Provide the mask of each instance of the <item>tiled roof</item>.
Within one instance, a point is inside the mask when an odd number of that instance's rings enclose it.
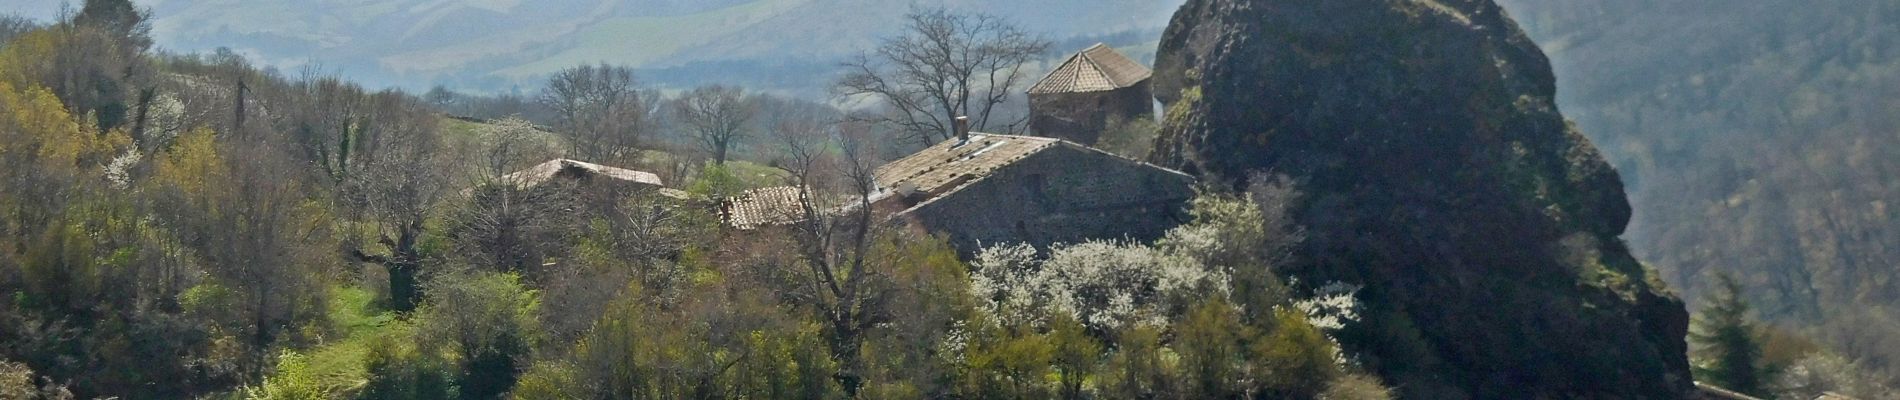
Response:
[[[1058,93],[1078,93],[1108,91],[1129,87],[1148,79],[1153,74],[1150,69],[1132,60],[1103,44],[1097,44],[1072,56],[1029,89],[1028,93],[1035,94]]]
[[[753,229],[761,226],[785,224],[797,221],[804,213],[804,208],[801,203],[799,190],[795,187],[783,186],[756,189],[750,190],[729,200],[726,211],[727,224],[739,229]]]
[[[1186,174],[1149,165],[1099,150],[1054,138],[980,133],[972,132],[968,141],[953,139],[942,142],[880,167],[873,173],[878,190],[862,202],[848,199],[816,199],[825,213],[845,213],[867,204],[884,211],[895,212],[935,199],[957,190],[969,183],[985,178],[1026,158],[1059,146],[1065,146],[1098,153],[1130,163],[1140,164],[1186,178]],[[729,201],[726,206],[726,224],[741,229],[751,229],[762,226],[785,224],[803,218],[805,207],[801,206],[798,190],[792,187],[773,187],[752,190]]]
[[[999,168],[1060,143],[1059,139],[1039,137],[971,133],[968,142],[954,139],[940,143],[878,168],[875,173],[875,180],[882,190],[913,191],[935,195],[953,189],[961,184],[987,175]]]
[[[537,186],[546,182],[564,171],[571,170],[594,176],[599,176],[621,181],[656,186],[665,186],[657,175],[651,173],[607,166],[567,159],[555,159],[527,169],[508,174],[501,179],[505,182],[511,182],[521,187]]]

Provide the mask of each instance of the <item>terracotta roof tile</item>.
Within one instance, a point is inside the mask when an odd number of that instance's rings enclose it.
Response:
[[[1061,140],[1052,138],[971,133],[968,143],[954,139],[940,143],[878,168],[875,173],[875,179],[879,187],[886,190],[913,190],[934,195],[953,189],[961,184],[987,175],[999,168],[1058,144]]]
[[[1028,93],[1034,94],[1057,93],[1076,93],[1109,91],[1133,86],[1151,77],[1151,70],[1103,44],[1097,44],[1072,56],[1029,89]]]
[[[795,187],[783,186],[749,190],[729,201],[727,211],[727,223],[735,228],[748,230],[764,226],[785,224],[797,221],[804,213],[804,208],[801,204],[799,190]]]

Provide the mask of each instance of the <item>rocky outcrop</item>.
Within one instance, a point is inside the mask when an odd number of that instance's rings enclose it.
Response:
[[[1236,181],[1260,170],[1294,177],[1305,194],[1291,211],[1311,235],[1286,273],[1306,282],[1343,281],[1363,284],[1369,313],[1340,337],[1366,367],[1383,375],[1410,398],[1673,398],[1693,390],[1685,357],[1686,310],[1649,269],[1634,260],[1619,237],[1632,215],[1617,174],[1556,109],[1554,79],[1547,58],[1497,5],[1485,0],[1191,0],[1176,14],[1159,51],[1154,86],[1171,108],[1152,160],[1209,178]]]

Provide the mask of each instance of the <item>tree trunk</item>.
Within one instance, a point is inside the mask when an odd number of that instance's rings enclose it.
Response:
[[[235,92],[234,117],[234,124],[232,133],[242,137],[245,123],[246,107],[246,102],[245,98],[248,90],[245,80],[242,77],[238,78]]]
[[[390,296],[390,309],[399,313],[406,313],[414,310],[417,304],[418,290],[417,274],[416,267],[407,263],[397,262],[386,266],[388,275]]]
[[[862,335],[856,324],[855,319],[848,316],[833,316],[833,327],[834,333],[830,342],[834,360],[838,362],[838,371],[834,376],[840,385],[847,398],[857,398],[863,384]]]
[[[135,112],[135,117],[131,133],[131,137],[136,141],[138,146],[150,146],[145,137],[145,131],[147,127],[150,104],[153,100],[155,96],[155,90],[152,88],[142,88],[139,93],[137,100],[138,101]]]
[[[261,289],[253,290],[253,294],[256,298],[253,312],[252,353],[253,361],[251,368],[253,376],[262,376],[268,362],[267,350],[271,340],[268,330],[267,313],[269,302],[267,291],[263,290]]]
[[[389,284],[391,307],[394,311],[405,313],[414,310],[417,304],[419,288],[417,276],[420,265],[420,256],[416,248],[417,234],[414,230],[405,229],[401,234],[394,252],[395,257],[387,265]]]

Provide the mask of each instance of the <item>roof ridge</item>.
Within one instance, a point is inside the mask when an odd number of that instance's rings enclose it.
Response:
[[[1086,61],[1087,70],[1093,72],[1097,77],[1113,86],[1120,87],[1126,86],[1108,74],[1103,64],[1088,54],[1088,50],[1077,54],[1082,60]]]
[[[1037,147],[1035,152],[1023,155],[1023,157],[1057,145],[1062,145],[1109,156],[1120,160],[1138,164],[1151,166],[1163,170],[1186,176],[1192,176],[1181,171],[1152,163],[1132,157],[1126,156],[1088,145],[1062,138],[1038,136],[973,132],[973,134],[980,134],[988,136],[1045,141]]]
[[[1126,156],[1098,148],[1067,140],[1059,140],[1058,144],[1076,148],[1080,150],[1098,153],[1120,161],[1131,163],[1139,165],[1150,166],[1160,170],[1192,178],[1193,176],[1177,169],[1166,167],[1131,157]]]
[[[1014,134],[1002,133],[980,132],[974,131],[970,134],[977,135],[992,136],[1010,138],[1044,139],[1049,140],[1058,140],[1060,139],[1040,136]]]
[[[1079,58],[1084,57],[1081,51],[1071,55],[1055,67],[1051,69],[1040,79],[1026,91],[1030,93],[1035,93],[1046,90],[1055,90],[1053,89],[1045,89],[1045,86],[1054,86],[1056,83],[1051,81],[1057,74],[1061,73]]]

